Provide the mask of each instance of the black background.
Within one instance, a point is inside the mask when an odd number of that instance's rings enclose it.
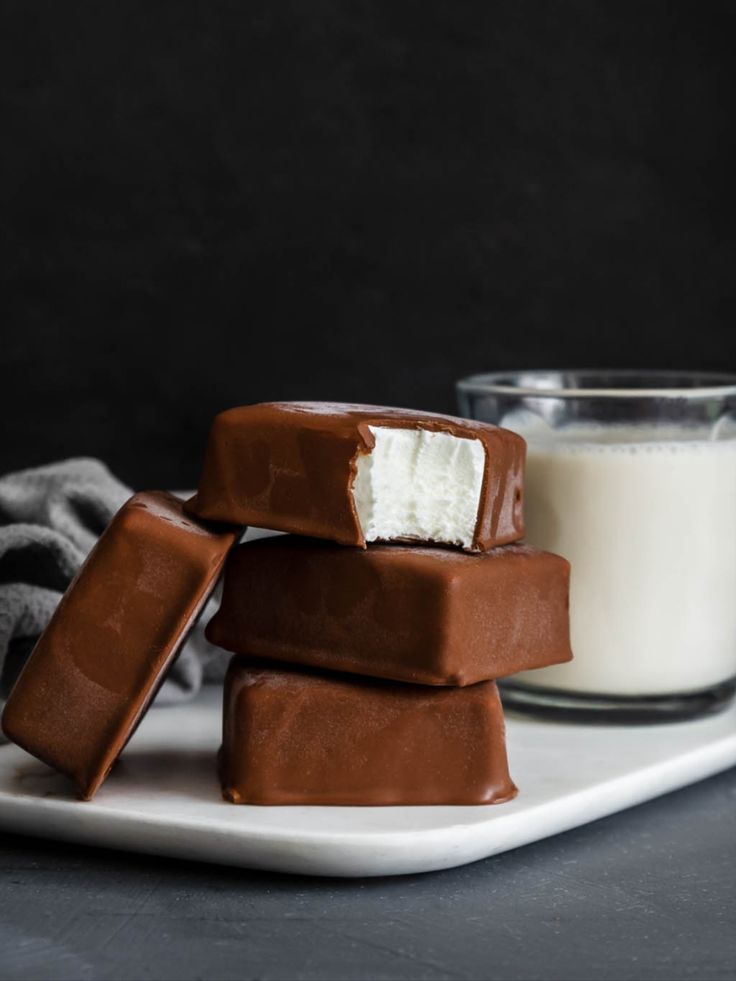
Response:
[[[3,469],[79,454],[97,454],[135,486],[185,486],[194,483],[210,417],[222,407],[258,400],[324,398],[453,410],[453,381],[462,374],[499,368],[565,365],[736,368],[733,208],[733,19],[731,2],[400,2],[177,2],[44,2],[0,2],[0,171],[2,313],[0,409]]]

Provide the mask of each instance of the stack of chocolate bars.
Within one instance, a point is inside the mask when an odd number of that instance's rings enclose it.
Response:
[[[206,630],[211,642],[235,653],[226,677],[220,771],[224,796],[235,803],[365,805],[486,804],[508,800],[517,793],[508,771],[502,709],[494,679],[570,659],[568,603],[569,565],[564,559],[515,542],[523,536],[523,440],[514,434],[492,426],[440,416],[364,406],[279,403],[238,408],[217,416],[211,433],[198,493],[186,507],[199,518],[292,532],[236,546],[226,562],[222,605]]]
[[[211,641],[235,653],[227,674],[220,768],[224,797],[239,804],[481,804],[505,801],[517,792],[508,773],[502,711],[494,679],[569,659],[567,561],[518,542],[523,535],[523,439],[502,429],[443,416],[367,406],[275,403],[228,410],[214,421],[197,495],[187,504],[160,490],[135,494],[119,511],[67,591],[10,694],[1,722],[7,737],[72,779],[86,800],[98,790],[141,719],[227,562],[222,606],[207,628]],[[232,548],[244,524],[289,533]]]

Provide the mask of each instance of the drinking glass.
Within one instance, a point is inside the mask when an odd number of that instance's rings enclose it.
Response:
[[[574,659],[569,663],[518,674],[502,683],[506,703],[542,714],[568,713],[582,719],[637,722],[679,719],[716,710],[728,703],[736,690],[736,375],[683,372],[559,370],[482,374],[457,382],[462,415],[514,429],[528,444],[525,498],[527,541],[536,546],[565,556],[571,563],[571,636]]]

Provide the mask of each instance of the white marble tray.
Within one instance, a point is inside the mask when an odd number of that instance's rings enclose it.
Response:
[[[717,716],[697,721],[658,726],[604,727],[533,721],[518,717],[507,720],[511,772],[522,793],[510,804],[486,807],[328,808],[234,806],[221,801],[213,761],[219,738],[220,714],[219,693],[211,689],[193,705],[150,711],[113,773],[92,803],[75,800],[66,781],[14,746],[0,745],[0,828],[25,834],[237,866],[319,875],[358,876],[424,872],[463,864],[561,832],[708,776],[736,763],[736,705]]]

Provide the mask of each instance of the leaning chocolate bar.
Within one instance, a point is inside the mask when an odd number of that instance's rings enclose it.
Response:
[[[365,552],[297,536],[278,536],[241,545],[231,553],[226,566],[222,605],[207,627],[208,640],[230,651],[365,675],[432,685],[464,685],[570,660],[568,611],[569,565],[564,558],[524,545],[507,545],[476,556],[448,548],[401,545],[371,545]]]
[[[66,592],[10,694],[2,719],[3,731],[12,741],[73,780],[82,798],[90,798],[99,787],[136,726],[218,578],[224,560],[238,533],[220,526],[213,530],[183,513],[182,502],[166,492],[150,492],[135,494],[118,512]]]
[[[186,507],[201,518],[256,526],[334,540],[342,544],[363,546],[370,540],[416,540],[453,544],[471,551],[483,551],[500,544],[518,540],[524,536],[522,498],[525,445],[520,436],[487,424],[410,410],[327,403],[269,403],[232,409],[218,415],[212,426],[197,494]]]
[[[488,681],[468,688],[433,689],[288,668],[263,666],[235,657],[230,664],[225,682],[223,736],[219,767],[224,797],[235,803],[278,805],[385,805],[490,804],[508,800],[517,794],[508,772],[502,709],[495,684]]]

